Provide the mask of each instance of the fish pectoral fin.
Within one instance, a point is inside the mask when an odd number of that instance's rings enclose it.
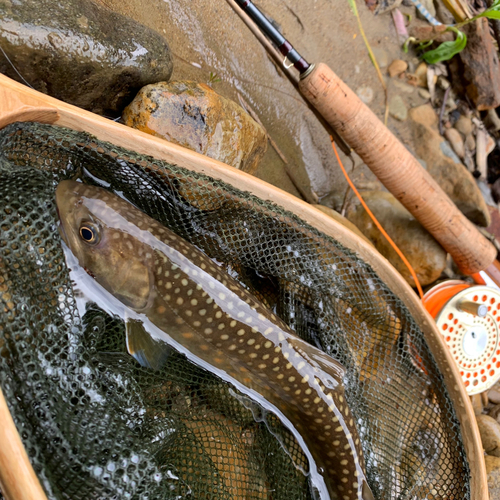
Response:
[[[362,499],[365,500],[374,500],[374,497],[372,492],[366,481],[366,480],[363,481],[362,494]]]
[[[143,366],[154,370],[158,370],[162,368],[171,352],[172,348],[162,341],[156,340],[146,331],[142,323],[136,320],[128,319],[126,322],[126,343],[128,352]]]

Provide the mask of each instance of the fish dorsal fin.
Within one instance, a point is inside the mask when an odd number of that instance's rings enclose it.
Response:
[[[128,352],[143,366],[154,370],[158,370],[162,368],[172,350],[170,346],[164,342],[155,339],[146,331],[142,322],[131,319],[127,319],[126,324],[126,343]]]

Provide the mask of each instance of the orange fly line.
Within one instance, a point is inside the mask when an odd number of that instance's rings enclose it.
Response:
[[[367,205],[349,177],[338,154],[333,138],[331,136],[331,141],[334,152],[340,167],[349,185],[374,223],[381,232],[398,255],[402,260],[409,270],[411,275],[413,278],[421,299],[423,299],[423,291],[414,269],[404,255],[384,229],[374,215]]]

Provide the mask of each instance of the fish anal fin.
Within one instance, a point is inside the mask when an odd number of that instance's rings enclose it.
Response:
[[[128,319],[126,323],[126,343],[128,352],[143,366],[155,370],[161,369],[165,363],[172,350],[170,346],[162,341],[156,340],[146,331],[142,322],[136,320]]]

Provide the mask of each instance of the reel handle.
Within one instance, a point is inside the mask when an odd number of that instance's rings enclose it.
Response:
[[[497,252],[495,248],[461,212],[431,176],[378,118],[340,78],[325,63],[319,63],[299,81],[299,90],[323,116],[326,120],[346,141],[387,188],[419,221],[436,239],[452,257],[463,272],[470,275],[486,269],[495,261]]]

